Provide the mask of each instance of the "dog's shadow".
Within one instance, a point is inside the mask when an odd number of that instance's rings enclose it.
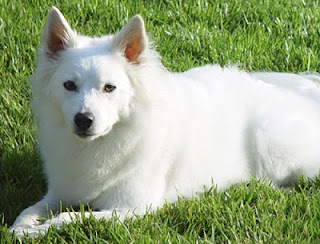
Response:
[[[9,153],[5,152],[3,146],[0,147],[0,221],[3,217],[5,222],[9,227],[22,210],[40,200],[45,194],[47,187],[39,152],[34,148],[27,148],[22,146],[17,151]]]

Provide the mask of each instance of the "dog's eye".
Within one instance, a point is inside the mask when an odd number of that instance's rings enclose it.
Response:
[[[110,84],[106,84],[104,87],[104,91],[107,92],[112,92],[116,87],[115,86]]]
[[[63,84],[66,90],[71,91],[76,91],[77,89],[77,88],[76,84],[72,81],[68,80],[69,81],[64,82],[64,84]]]

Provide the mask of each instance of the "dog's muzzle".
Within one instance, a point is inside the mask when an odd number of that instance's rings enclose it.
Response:
[[[83,137],[87,137],[92,135],[91,130],[92,127],[94,122],[94,116],[93,114],[89,112],[84,112],[86,113],[77,113],[74,118],[75,130],[75,132],[78,136]]]

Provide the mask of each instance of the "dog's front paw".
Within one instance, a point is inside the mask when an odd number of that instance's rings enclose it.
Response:
[[[34,231],[32,228],[28,228],[18,227],[16,228],[11,228],[8,230],[15,234],[14,235],[20,239],[23,239],[28,236],[29,237],[35,237],[39,235],[39,232]]]
[[[34,226],[31,228],[25,228],[21,227],[13,228],[8,229],[16,236],[20,239],[24,239],[26,237],[34,237],[43,236],[47,231],[50,226],[51,225],[45,224],[41,224],[43,225]]]
[[[38,222],[39,216],[37,215],[26,215],[22,214],[15,220],[14,224],[8,229],[11,231],[15,229],[28,229],[33,227],[39,224],[39,220]]]
[[[19,218],[15,221],[14,225],[9,228],[9,231],[15,234],[18,238],[23,239],[26,237],[37,237],[40,235],[44,235],[50,226],[50,224],[47,220],[45,223],[41,224],[38,220],[38,216],[24,216],[24,217],[19,219]]]
[[[35,236],[35,234],[32,230],[38,225],[40,224],[38,215],[33,215],[23,214],[19,216],[14,223],[9,229],[9,231],[14,233],[14,234],[20,238],[24,237],[27,233],[29,234],[33,233],[33,236]]]

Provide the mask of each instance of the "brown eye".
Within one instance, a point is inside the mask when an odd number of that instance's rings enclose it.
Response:
[[[110,84],[106,84],[104,87],[104,91],[107,92],[112,92],[116,87],[115,86]]]
[[[66,90],[71,91],[76,91],[77,89],[77,88],[76,84],[72,81],[69,80],[63,83],[63,84]]]

